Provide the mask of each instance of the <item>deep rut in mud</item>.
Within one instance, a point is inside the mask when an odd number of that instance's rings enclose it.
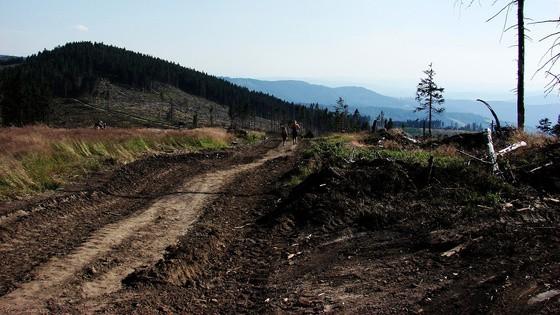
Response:
[[[222,188],[230,184],[236,176],[262,165],[267,161],[291,154],[291,147],[280,146],[270,150],[259,159],[248,163],[234,164],[221,170],[209,170],[186,180],[173,190],[157,198],[148,206],[121,220],[106,225],[95,231],[81,244],[66,255],[52,258],[32,270],[32,280],[21,284],[16,289],[0,298],[0,312],[5,313],[11,312],[38,311],[44,310],[49,303],[58,303],[84,298],[92,298],[119,290],[122,279],[139,267],[151,265],[161,259],[167,247],[175,244],[178,238],[187,232],[192,223],[196,220],[205,205],[219,195],[223,194]],[[9,250],[26,244],[5,242],[2,246],[2,250]],[[98,261],[111,263],[95,269]],[[86,272],[87,278],[80,274]]]

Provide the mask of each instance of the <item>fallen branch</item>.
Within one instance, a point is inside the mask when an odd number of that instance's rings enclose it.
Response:
[[[529,173],[533,173],[543,168],[548,167],[553,165],[553,162],[548,162],[548,163],[542,166],[537,167],[529,171]]]
[[[403,135],[403,138],[411,142],[412,143],[416,144],[417,142],[418,144],[418,140],[412,138],[405,135]]]
[[[496,154],[499,156],[501,156],[513,151],[521,147],[527,146],[527,144],[525,141],[521,141],[521,142],[516,143],[505,148],[501,150]]]
[[[288,253],[287,259],[289,260],[297,256],[302,254],[301,250],[300,252],[289,254]]]
[[[462,251],[472,244],[472,243],[477,242],[483,239],[483,237],[481,236],[477,238],[459,245],[441,254],[442,257],[450,257],[455,255]]]
[[[463,151],[459,150],[457,150],[457,152],[477,161],[486,164],[491,165],[491,162],[487,161],[472,155]]]
[[[452,248],[452,249],[441,254],[442,257],[450,257],[464,250],[468,245],[468,243],[464,243]]]
[[[546,201],[552,202],[555,203],[560,203],[560,200],[559,199],[544,197],[543,200]]]
[[[543,292],[535,296],[528,300],[527,304],[532,305],[538,303],[543,302],[550,299],[560,295],[560,290],[548,290],[550,291]]]
[[[499,120],[497,115],[491,106],[485,101],[481,99],[478,99],[476,100],[482,103],[487,106],[487,107],[490,111],[494,118],[496,122],[496,130],[500,131],[501,129],[500,121]]]

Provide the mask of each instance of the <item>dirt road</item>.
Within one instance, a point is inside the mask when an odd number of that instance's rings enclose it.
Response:
[[[193,157],[167,157],[160,166],[151,161],[141,162],[135,167],[148,168],[147,174],[135,174],[120,183],[110,183],[91,192],[66,196],[66,201],[53,201],[47,205],[40,205],[6,215],[2,223],[2,242],[0,246],[0,256],[9,258],[1,267],[2,278],[8,280],[2,289],[5,294],[0,299],[0,313],[41,312],[56,309],[56,305],[62,305],[82,299],[90,299],[118,291],[124,278],[138,268],[152,265],[163,257],[167,247],[175,245],[179,237],[185,234],[197,219],[206,205],[217,196],[224,194],[223,189],[239,180],[238,176],[262,165],[268,161],[290,155],[293,151],[291,146],[284,147],[271,143],[251,152],[229,156],[222,154]],[[93,220],[89,227],[81,227],[86,220]],[[89,310],[97,309],[96,303],[88,303]],[[112,213],[122,206],[129,210]],[[136,188],[125,187],[132,181]],[[118,173],[113,181],[120,181]],[[142,180],[146,184],[139,184],[134,182]],[[151,185],[159,185],[164,187],[157,188]],[[102,192],[103,188],[112,192]]]

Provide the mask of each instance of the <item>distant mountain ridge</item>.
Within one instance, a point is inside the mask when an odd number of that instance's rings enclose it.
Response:
[[[316,103],[325,106],[332,106],[340,96],[352,107],[358,108],[361,113],[375,117],[381,111],[396,120],[419,119],[424,117],[424,113],[413,113],[416,103],[413,98],[398,98],[386,96],[366,88],[353,86],[332,88],[326,86],[308,83],[304,81],[290,80],[270,81],[242,78],[225,78],[225,79],[233,83],[247,88],[251,90],[267,93],[290,102],[307,104]],[[474,100],[446,99],[445,105],[446,111],[436,118],[443,120],[446,124],[455,123],[461,125],[474,122],[479,123],[489,123],[492,119],[490,114],[484,105]],[[526,120],[529,128],[534,128],[540,119],[547,117],[553,121],[556,121],[560,112],[560,104],[527,104],[526,109]],[[505,123],[516,121],[516,103],[509,101],[489,101],[497,113],[500,119]]]
[[[4,55],[0,55],[0,61],[8,60],[10,59],[17,58],[16,56]]]
[[[313,84],[304,81],[292,80],[266,81],[247,78],[233,78],[225,77],[225,79],[233,83],[247,88],[251,90],[267,93],[290,102],[307,104],[316,103],[324,105],[330,105],[335,103],[338,97],[343,97],[350,105],[358,107],[367,107],[373,104],[378,104],[384,107],[393,107],[400,108],[407,106],[407,102],[399,99],[383,95],[362,87],[353,86],[349,86],[333,88],[321,85]]]
[[[14,65],[19,64],[23,62],[25,58],[16,56],[4,55],[0,55],[0,69]]]
[[[290,102],[308,104],[317,103],[323,106],[329,106],[334,104],[339,97],[342,97],[352,109],[356,108],[363,114],[368,115],[374,118],[382,111],[385,113],[386,117],[390,117],[395,120],[402,121],[420,119],[425,118],[425,113],[415,113],[414,110],[416,104],[414,100],[410,99],[399,99],[381,94],[362,87],[350,86],[333,88],[325,86],[294,80],[267,81],[243,78],[223,78],[233,83],[247,88],[251,90],[267,93]],[[475,122],[485,124],[490,121],[489,117],[468,113],[455,113],[449,111],[435,118],[443,121],[447,124],[452,124],[456,123],[460,126]]]

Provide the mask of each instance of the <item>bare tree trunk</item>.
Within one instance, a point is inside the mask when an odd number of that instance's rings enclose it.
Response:
[[[497,156],[494,149],[492,137],[492,131],[489,129],[487,129],[487,138],[488,144],[487,142],[488,150],[488,156],[489,156],[493,171],[494,174],[497,174],[499,172],[499,168],[497,162]]]
[[[517,15],[518,21],[518,71],[517,94],[517,125],[519,130],[523,130],[525,121],[524,93],[524,69],[525,55],[524,51],[525,45],[524,41],[525,37],[524,18],[524,0],[517,0],[518,16]]]
[[[429,105],[429,119],[428,124],[429,136],[431,139],[432,135],[432,97],[431,93],[433,92],[430,92]]]

